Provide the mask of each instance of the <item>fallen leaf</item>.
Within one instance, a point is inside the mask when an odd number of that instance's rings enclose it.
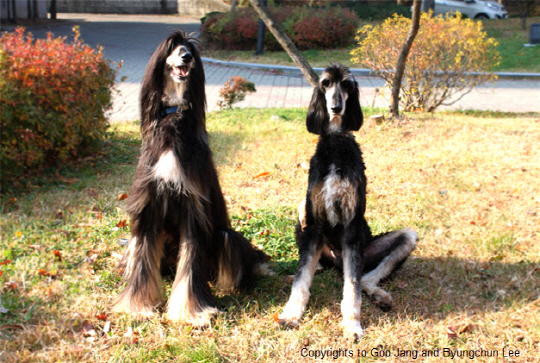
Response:
[[[121,228],[123,228],[127,226],[128,225],[127,220],[121,220],[117,223],[116,227]]]
[[[464,333],[469,333],[473,331],[477,328],[477,326],[470,323],[466,325],[459,328],[458,332],[459,334]]]
[[[17,283],[12,281],[9,281],[4,284],[4,290],[9,291],[9,290],[14,291],[18,289],[18,287]]]
[[[2,262],[0,262],[0,266],[2,265],[6,265],[12,262],[12,260],[6,260]]]
[[[48,272],[44,269],[38,269],[38,275],[43,276],[48,276]]]
[[[95,315],[95,316],[98,320],[105,321],[106,321],[108,317],[107,317],[106,313],[103,313],[99,314]]]
[[[98,212],[96,216],[97,219],[103,219],[102,212]]]
[[[95,253],[93,254],[85,257],[84,262],[86,262],[90,264],[94,264],[97,259],[98,259],[99,255],[100,254]]]
[[[269,175],[270,173],[268,172],[263,172],[259,174],[252,179],[256,179]]]
[[[62,262],[62,256],[60,251],[58,250],[54,250],[52,251],[56,258],[61,262]]]
[[[279,313],[276,311],[272,316],[274,322],[279,323]]]
[[[81,333],[82,333],[84,337],[94,337],[96,334],[96,332],[93,325],[87,321],[85,320],[82,325],[81,328]]]
[[[118,201],[120,201],[124,200],[128,198],[128,194],[124,193],[122,193],[118,195]]]
[[[56,271],[48,271],[44,269],[38,269],[38,275],[48,277],[52,277],[52,278],[56,277]]]

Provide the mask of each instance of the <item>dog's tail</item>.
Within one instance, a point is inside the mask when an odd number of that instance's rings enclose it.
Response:
[[[237,288],[244,287],[248,284],[255,273],[264,274],[270,274],[267,267],[268,256],[263,252],[253,247],[251,243],[238,232],[231,229],[223,229],[215,234],[217,239],[216,244],[218,256],[217,257],[218,264],[216,280],[216,290],[223,292],[230,292]]]

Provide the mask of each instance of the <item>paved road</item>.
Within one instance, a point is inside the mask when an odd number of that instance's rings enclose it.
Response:
[[[199,32],[201,22],[197,19],[174,16],[150,15],[59,14],[59,18],[64,20],[48,28],[42,26],[28,28],[37,37],[44,37],[49,29],[56,35],[72,35],[71,26],[79,23],[82,37],[86,43],[94,46],[99,45],[103,46],[106,57],[115,62],[123,61],[119,77],[125,77],[125,81],[119,83],[118,92],[114,97],[113,108],[109,116],[112,122],[138,119],[138,99],[141,81],[147,63],[157,44],[175,29],[182,28],[189,32]],[[229,77],[239,75],[255,83],[258,92],[249,95],[237,106],[242,107],[307,107],[311,96],[311,86],[300,74],[281,74],[276,71],[219,65],[206,61],[205,66],[207,84],[206,88],[209,111],[215,110],[220,89]],[[533,80],[500,80],[496,83],[478,87],[455,104],[441,109],[463,109],[492,110],[514,112],[540,112],[540,79]],[[376,89],[384,85],[378,77],[357,77],[361,90],[361,101],[363,105],[387,106],[387,102],[380,95],[376,95]]]

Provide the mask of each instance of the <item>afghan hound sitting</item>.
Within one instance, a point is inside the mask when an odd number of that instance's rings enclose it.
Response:
[[[229,291],[245,284],[259,266],[266,262],[266,254],[253,248],[249,241],[231,228],[216,169],[213,162],[205,124],[205,75],[198,48],[198,41],[180,30],[173,33],[158,46],[148,63],[142,83],[140,102],[142,143],[141,152],[129,197],[127,210],[131,220],[131,236],[126,253],[120,263],[126,286],[115,302],[115,311],[126,312],[141,317],[152,317],[163,300],[162,275],[173,273],[174,281],[166,309],[166,317],[172,321],[179,321],[198,326],[208,326],[213,314],[218,311],[208,282],[214,283],[217,290]]]
[[[279,319],[282,325],[298,325],[303,314],[310,294],[309,290],[318,262],[327,266],[335,266],[344,271],[343,299],[341,303],[342,325],[346,336],[356,339],[363,335],[360,319],[361,293],[362,289],[383,308],[390,308],[392,301],[391,296],[377,285],[380,281],[401,265],[416,247],[417,235],[413,230],[404,229],[373,237],[364,216],[366,207],[366,184],[365,167],[360,148],[350,131],[358,131],[364,121],[359,101],[358,85],[347,67],[334,63],[323,71],[318,85],[314,90],[306,121],[308,132],[320,135],[315,153],[310,162],[307,196],[300,208],[301,215],[297,230],[297,243],[299,250],[299,265],[292,287],[291,295]]]

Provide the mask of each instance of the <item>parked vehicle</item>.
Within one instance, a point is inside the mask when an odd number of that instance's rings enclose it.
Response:
[[[463,16],[474,19],[503,19],[508,17],[508,13],[503,5],[493,1],[475,0],[435,0],[434,15],[459,12],[464,15]]]

